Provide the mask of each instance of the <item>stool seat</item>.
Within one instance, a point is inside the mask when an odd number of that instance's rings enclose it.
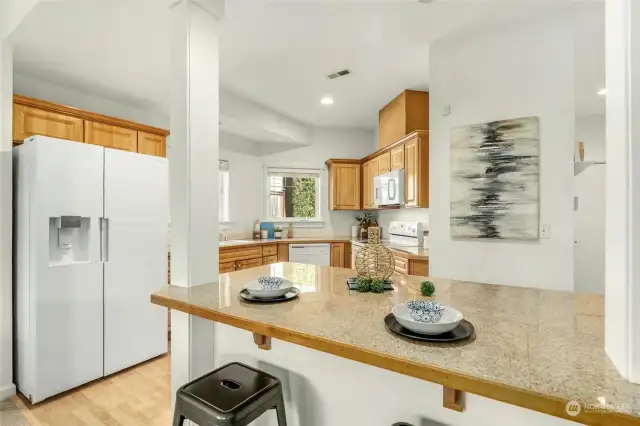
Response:
[[[182,386],[177,392],[174,419],[174,426],[181,426],[186,418],[200,425],[231,426],[242,426],[247,425],[269,409],[276,408],[279,426],[286,426],[282,385],[279,379],[269,374],[241,363],[234,362],[219,368]]]

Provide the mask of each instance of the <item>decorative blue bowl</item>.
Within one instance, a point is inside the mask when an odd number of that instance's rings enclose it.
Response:
[[[441,320],[442,315],[442,311],[413,310],[409,310],[409,313],[412,319],[419,322],[428,323],[436,323]]]
[[[436,301],[424,300],[414,300],[406,303],[406,305],[409,310],[409,314],[413,320],[426,323],[436,323],[441,319],[445,306]]]
[[[263,290],[272,290],[279,289],[282,284],[284,283],[284,279],[280,277],[274,277],[269,276],[269,277],[258,277],[258,283]]]
[[[436,301],[426,300],[414,300],[406,303],[407,308],[412,311],[433,311],[440,312],[445,309],[445,306]]]

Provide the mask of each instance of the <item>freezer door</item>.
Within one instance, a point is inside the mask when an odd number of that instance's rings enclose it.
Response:
[[[167,352],[167,309],[150,304],[150,295],[167,283],[168,223],[168,161],[163,158],[105,148],[105,240],[104,277],[105,341],[104,366],[105,376]]]
[[[98,229],[98,219],[103,213],[103,148],[86,144],[38,136],[29,142],[32,155],[17,184],[31,202],[17,204],[19,220],[17,243],[30,250],[29,260],[19,252],[16,259],[17,287],[18,369],[26,380],[19,385],[20,390],[36,402],[103,376],[103,342],[102,265],[100,261],[100,237]],[[66,219],[63,226],[61,217],[83,218],[79,221]],[[58,227],[70,226],[65,230]]]

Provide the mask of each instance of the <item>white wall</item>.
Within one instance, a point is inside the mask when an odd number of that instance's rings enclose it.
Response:
[[[230,224],[221,224],[220,229],[224,230],[223,234],[231,239],[236,238],[246,238],[251,236],[255,221],[261,219],[262,207],[260,189],[262,185],[262,161],[260,157],[233,151],[221,147],[220,159],[229,161],[229,174],[230,204],[229,208]],[[224,138],[221,134],[221,146]]]
[[[322,218],[325,222],[323,227],[311,225],[307,228],[300,226],[295,229],[295,236],[329,235],[350,236],[351,226],[355,224],[353,212],[343,211],[328,211],[328,176],[324,162],[330,158],[362,158],[371,153],[371,141],[373,137],[373,131],[320,128],[312,128],[310,132],[310,145],[263,156],[263,167],[285,167],[322,169],[323,188],[321,188]]]
[[[563,290],[573,290],[573,216],[574,72],[573,39],[569,17],[555,16],[544,20],[518,22],[476,33],[436,41],[430,49],[430,171],[431,275],[441,277],[489,283]],[[540,221],[550,223],[551,239],[526,242],[453,240],[450,236],[450,134],[453,127],[495,120],[538,115],[540,122]],[[451,105],[451,116],[444,116],[440,113],[445,105]]]
[[[53,84],[24,75],[16,73],[14,77],[14,93],[21,95],[31,97],[98,113],[166,129],[169,129],[169,117],[163,113],[145,110],[123,104],[119,102],[99,97],[73,89]]]
[[[575,194],[578,199],[578,208],[575,212],[575,224],[574,271],[575,291],[580,292],[604,294],[605,277],[605,183],[606,165],[593,165],[574,178]],[[604,115],[576,117],[576,140],[585,143],[585,161],[605,161],[606,151],[606,128]]]

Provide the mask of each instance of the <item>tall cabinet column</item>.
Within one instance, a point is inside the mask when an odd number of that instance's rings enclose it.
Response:
[[[171,235],[171,285],[183,287],[192,287],[218,280],[218,164],[219,80],[218,27],[224,12],[224,0],[181,0],[171,6],[171,83],[170,136],[168,142],[168,152],[170,176]],[[213,369],[213,323],[173,310],[171,314],[171,389],[173,402],[177,388],[192,379]]]
[[[614,364],[623,376],[632,382],[640,383],[640,4],[635,0],[606,0],[606,37],[607,111],[606,172],[606,233],[605,242],[606,256],[605,317],[605,349]]]

